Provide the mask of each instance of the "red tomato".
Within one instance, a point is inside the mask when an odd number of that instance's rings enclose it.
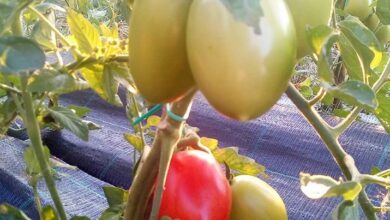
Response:
[[[162,202],[158,219],[166,216],[172,219],[189,220],[228,220],[230,214],[232,202],[232,196],[231,189],[223,171],[213,156],[204,152],[196,150],[180,151],[173,155],[170,166],[166,182],[166,188],[162,198]]]

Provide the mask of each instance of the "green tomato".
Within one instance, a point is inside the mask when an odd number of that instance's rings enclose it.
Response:
[[[383,45],[387,44],[390,40],[390,25],[385,25],[381,27],[376,31],[376,33],[375,34],[381,44]]]
[[[371,31],[375,31],[378,26],[379,26],[380,22],[380,21],[377,15],[376,14],[372,14],[363,22]]]
[[[301,58],[309,54],[311,50],[307,41],[306,34],[306,30],[307,26],[315,27],[319,25],[328,25],[331,19],[333,8],[333,0],[285,0],[291,12],[294,22],[295,27],[297,34],[298,49],[297,52],[297,58]]]
[[[264,113],[272,107],[286,89],[293,70],[296,54],[296,38],[294,25],[287,6],[283,0],[261,0],[260,4],[265,15],[260,19],[260,34],[255,33],[254,28],[236,20],[220,0],[194,0],[190,12],[187,27],[187,44],[189,60],[194,77],[199,89],[202,91],[209,103],[222,113],[232,118],[240,120],[247,120],[252,119]]]
[[[172,101],[184,95],[188,90],[194,86],[194,83],[188,62],[185,39],[186,29],[186,24],[189,10],[192,0],[186,0],[174,1],[166,0],[143,0],[134,2],[129,29],[129,60],[130,70],[137,87],[146,100],[152,103],[159,103]]]
[[[282,199],[276,191],[269,185],[265,182],[255,177],[245,175],[241,175],[234,178],[231,184],[233,199],[232,209],[230,217],[230,220],[252,220],[256,219],[261,220],[261,219],[272,220],[286,220],[288,219],[285,205]]]
[[[372,0],[348,0],[348,1],[345,7],[345,11],[350,14],[357,17],[362,21],[366,20],[367,19],[369,15],[373,13],[372,7],[370,7],[372,3]]]

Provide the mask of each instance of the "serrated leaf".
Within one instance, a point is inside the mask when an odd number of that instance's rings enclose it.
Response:
[[[88,126],[85,122],[83,122],[81,118],[76,115],[73,111],[67,108],[58,106],[58,107],[49,108],[47,109],[52,117],[63,127],[67,129],[80,138],[85,141],[89,140],[88,139],[88,135],[89,131]]]
[[[153,115],[147,118],[146,128],[147,127],[158,127],[156,126],[160,123],[161,119],[160,117],[156,115]]]
[[[0,207],[0,219],[13,220],[31,220],[23,211],[16,208],[10,205],[6,204],[1,204]]]
[[[378,108],[378,102],[375,94],[373,90],[367,85],[360,81],[355,81],[351,80],[343,83],[335,87],[329,85],[325,83],[323,85],[327,92],[333,96],[333,97],[341,99],[347,103],[351,105],[355,105],[360,106],[367,110],[372,110]]]
[[[265,167],[259,164],[254,160],[248,157],[238,154],[238,148],[236,147],[228,147],[226,148],[219,148],[213,151],[212,152],[214,156],[219,163],[223,163],[224,162],[232,169],[240,173],[241,174],[256,176],[260,174],[265,175]]]
[[[350,201],[342,201],[335,209],[333,212],[332,216],[332,220],[347,220],[360,219],[359,210],[357,205],[356,202]]]
[[[390,25],[390,1],[386,0],[377,0],[376,13],[380,20],[382,24],[389,25]]]
[[[143,146],[141,137],[137,135],[128,133],[125,133],[124,136],[125,140],[127,140],[138,152],[142,152],[144,146]]]
[[[304,194],[308,197],[312,199],[317,199],[331,197],[342,196],[346,200],[354,200],[359,193],[363,189],[360,183],[352,181],[346,182],[339,182],[328,176],[316,175],[311,176],[311,175],[305,173],[301,173],[300,175],[301,189]]]
[[[23,155],[25,163],[26,163],[26,171],[28,175],[33,176],[38,174],[41,173],[41,170],[38,159],[36,156],[36,155],[32,146],[30,146],[26,148]],[[47,146],[44,146],[44,155],[47,161],[49,160],[50,155],[50,151]]]
[[[83,15],[78,13],[73,10],[68,10],[67,23],[68,23],[71,34],[75,36],[75,38],[78,48],[82,53],[91,54],[95,52],[95,48],[97,48],[101,46],[100,36],[98,31]]]
[[[46,57],[44,53],[37,43],[27,38],[21,37],[11,36],[13,37],[0,37],[0,71],[8,73],[18,73],[26,71],[30,71],[42,68],[45,62]]]
[[[218,140],[216,139],[204,137],[201,137],[200,139],[200,143],[207,147],[208,148],[212,151],[216,150],[218,146]]]
[[[62,73],[55,72],[54,70],[42,70],[39,74],[34,76],[32,80],[27,87],[30,92],[53,92],[58,94],[62,94],[70,92],[84,90],[89,88],[89,85],[84,81],[78,80],[72,77],[71,75]]]
[[[260,26],[260,20],[261,18],[264,14],[259,0],[239,0],[241,1],[233,0],[220,0],[237,21],[241,22],[253,28],[256,34],[260,34],[261,33]]]
[[[389,90],[385,87],[380,90],[377,94],[377,99],[379,104],[378,107],[374,112],[375,115],[381,123],[382,125],[389,134],[390,134],[390,103]],[[390,85],[388,82],[387,85]]]
[[[47,206],[43,208],[41,212],[42,220],[58,220],[57,215],[53,207],[49,206]]]

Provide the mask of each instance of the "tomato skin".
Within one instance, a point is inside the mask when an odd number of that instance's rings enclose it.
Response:
[[[375,33],[376,36],[381,44],[384,45],[390,41],[390,25],[384,25],[380,27]]]
[[[129,62],[130,70],[137,87],[146,100],[152,103],[159,103],[172,101],[184,95],[194,84],[188,61],[185,42],[186,24],[189,10],[192,0],[182,0],[178,1],[162,0],[143,0],[134,2],[129,28]]]
[[[173,155],[167,177],[165,190],[163,194],[158,220],[165,215],[173,219],[188,220],[225,220],[229,218],[231,207],[232,197],[229,183],[219,165],[211,154],[196,150],[180,151]]]
[[[296,39],[295,30],[289,10],[283,0],[261,0],[260,4],[263,9],[264,16],[260,18],[260,24],[261,34],[256,34],[253,28],[239,21],[235,20],[220,0],[194,0],[191,7],[187,27],[187,45],[190,64],[194,78],[198,87],[212,106],[226,116],[243,121],[255,118],[269,110],[276,102],[286,89],[293,70],[296,54]]]
[[[369,6],[372,4],[372,0],[349,0],[345,7],[345,11],[350,14],[357,17],[362,21],[366,20],[371,13],[373,13],[373,11],[371,7]]]
[[[301,58],[309,54],[311,50],[307,42],[306,35],[306,26],[314,27],[320,25],[328,25],[331,19],[332,12],[333,8],[333,0],[285,0],[289,8],[293,18],[296,31],[297,35],[298,48],[297,53],[297,58]]]
[[[283,201],[276,191],[269,185],[263,181],[258,178],[251,176],[245,175],[235,176],[231,184],[232,191],[233,195],[233,202],[231,215],[229,220],[252,220],[256,219],[263,220],[288,220],[286,208]]]
[[[363,22],[371,31],[375,31],[379,25],[380,23],[380,21],[377,15],[376,14],[372,14]]]

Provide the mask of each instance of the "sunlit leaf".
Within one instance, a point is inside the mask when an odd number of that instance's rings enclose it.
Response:
[[[141,137],[137,135],[129,133],[125,133],[124,136],[125,140],[127,140],[138,152],[142,152],[144,146],[143,145]]]
[[[216,150],[218,146],[218,140],[216,139],[204,137],[201,137],[200,140],[201,144],[202,144],[208,148],[212,151]]]
[[[51,206],[47,206],[43,208],[41,212],[42,220],[58,220],[57,215],[53,207]]]
[[[160,123],[161,119],[160,117],[156,115],[151,115],[153,116],[148,117],[146,125],[146,127],[158,127],[156,126]]]

